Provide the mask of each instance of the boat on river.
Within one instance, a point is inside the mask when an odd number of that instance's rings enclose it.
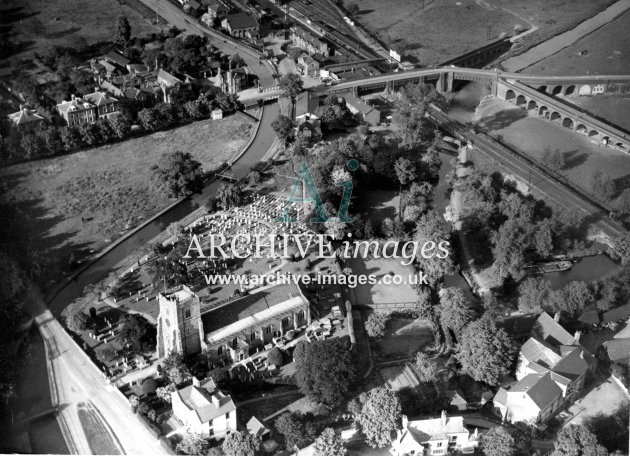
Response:
[[[556,272],[566,271],[572,268],[572,264],[569,260],[562,260],[558,261],[543,262],[525,266],[524,270],[526,274],[544,274]]]

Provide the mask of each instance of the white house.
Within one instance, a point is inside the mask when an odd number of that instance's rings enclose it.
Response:
[[[479,444],[477,430],[471,435],[464,425],[462,416],[450,417],[443,411],[440,418],[410,421],[403,415],[402,430],[398,431],[396,438],[392,443],[390,453],[394,456],[421,456],[444,455],[453,450],[458,450],[465,454],[472,454]]]
[[[221,392],[211,378],[200,381],[193,376],[193,384],[184,388],[171,392],[171,399],[173,416],[188,428],[189,432],[206,436],[216,439],[222,439],[228,434],[237,430],[236,407],[230,396]]]

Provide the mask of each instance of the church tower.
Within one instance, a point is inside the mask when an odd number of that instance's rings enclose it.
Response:
[[[182,285],[171,289],[167,292],[158,294],[159,309],[157,335],[157,343],[158,357],[163,358],[171,352],[175,352],[186,356],[201,352],[201,341],[203,337],[203,329],[200,314],[200,298],[185,285]]]

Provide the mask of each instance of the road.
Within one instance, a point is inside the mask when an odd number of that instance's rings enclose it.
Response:
[[[91,442],[96,449],[95,440],[99,441],[99,448],[107,448],[107,453],[132,454],[168,454],[156,438],[152,436],[131,411],[129,403],[107,383],[104,376],[72,339],[46,306],[41,295],[35,286],[30,286],[25,304],[28,309],[35,317],[36,324],[47,346],[47,362],[54,405],[59,405],[61,410],[58,417],[65,438],[72,452],[80,454],[92,454]],[[96,440],[92,435],[89,441],[79,417],[79,409],[84,414],[89,412],[95,426],[90,427],[94,431],[101,429]]]
[[[211,38],[212,44],[222,52],[231,55],[237,53],[241,56],[250,69],[258,75],[260,84],[264,87],[273,87],[277,84],[268,68],[264,64],[259,61],[259,53],[243,44],[239,43],[218,31],[208,28],[202,25],[193,17],[187,14],[178,6],[172,3],[168,0],[139,0],[144,4],[150,8],[171,24],[190,33],[197,34]]]
[[[436,110],[432,110],[431,114],[441,126],[461,139],[472,142],[475,148],[485,154],[495,162],[502,166],[508,173],[513,175],[523,182],[527,182],[545,195],[547,199],[556,203],[559,207],[574,208],[595,219],[592,227],[597,234],[601,234],[613,242],[626,233],[625,229],[619,224],[609,219],[604,211],[593,203],[584,195],[579,194],[561,183],[534,165],[503,146],[498,142],[484,134],[475,134],[466,126],[452,120],[445,114]]]

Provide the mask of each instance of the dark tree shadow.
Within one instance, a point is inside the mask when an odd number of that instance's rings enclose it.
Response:
[[[588,154],[584,153],[579,153],[579,150],[568,151],[563,153],[565,163],[561,170],[569,170],[579,166],[586,162],[588,158]]]
[[[497,130],[505,128],[513,123],[526,117],[527,117],[527,113],[526,109],[515,108],[511,109],[503,110],[489,116],[480,119],[480,123],[484,125],[491,130]]]

